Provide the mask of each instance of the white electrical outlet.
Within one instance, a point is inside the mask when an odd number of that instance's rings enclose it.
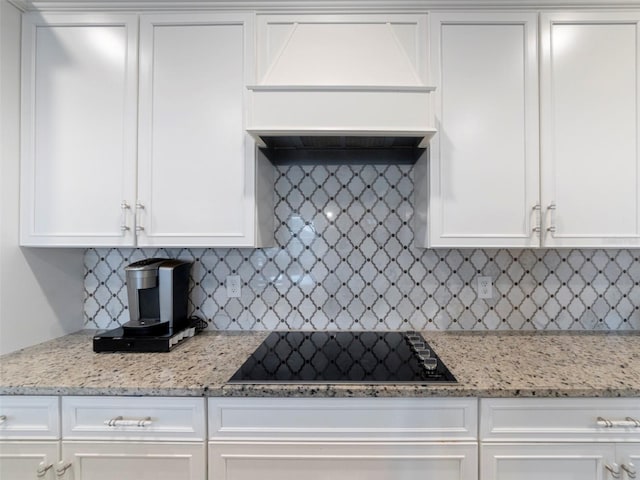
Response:
[[[226,285],[227,295],[229,298],[240,297],[241,295],[241,280],[240,276],[236,275],[231,275],[226,277]]]
[[[477,286],[478,298],[483,299],[489,299],[493,297],[493,291],[492,276],[477,276]]]

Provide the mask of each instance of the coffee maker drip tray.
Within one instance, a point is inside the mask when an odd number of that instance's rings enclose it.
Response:
[[[161,336],[167,334],[170,329],[170,322],[168,321],[161,322],[159,318],[143,318],[136,320],[132,320],[122,325],[123,335],[136,337],[141,336]]]
[[[187,322],[187,327],[176,331],[170,331],[169,333],[154,335],[131,335],[122,327],[98,333],[93,339],[93,351],[98,353],[107,352],[126,352],[139,353],[168,352],[181,342],[191,337],[200,332],[199,323],[202,321],[198,319]]]

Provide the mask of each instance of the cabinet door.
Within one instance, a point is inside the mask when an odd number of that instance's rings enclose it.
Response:
[[[617,458],[621,465],[621,469],[624,474],[621,478],[631,480],[637,477],[638,473],[640,470],[640,443],[630,443],[626,444],[617,444],[616,448],[617,454]],[[636,477],[633,476],[635,471]]]
[[[477,480],[477,444],[452,444],[442,445],[377,443],[373,444],[343,444],[299,442],[291,443],[211,443],[209,447],[209,478],[220,480],[295,480],[303,478],[307,480],[386,480],[390,479],[409,480],[423,480],[427,478],[442,480]]]
[[[36,246],[108,246],[133,245],[133,215],[122,205],[134,201],[135,184],[137,85],[137,17],[133,15],[43,15],[39,13],[25,15],[23,25],[21,209],[21,244]]]
[[[426,181],[427,169],[418,167],[416,171],[416,190],[418,194],[429,184],[428,205],[422,199],[416,207],[416,218],[426,217],[419,212],[429,207],[429,223],[427,229],[417,227],[416,238],[423,246],[440,247],[484,246],[489,247],[519,247],[539,245],[539,236],[534,232],[538,219],[536,207],[539,200],[537,15],[528,13],[435,13],[431,16],[431,53],[437,134],[431,142],[430,179]]]
[[[485,480],[601,480],[608,478],[607,474],[606,465],[611,465],[615,460],[615,449],[613,444],[558,444],[485,444],[481,446],[480,470],[480,479]]]
[[[99,442],[98,442],[62,442],[62,459],[65,464],[70,464],[69,471],[73,472],[69,479],[78,480],[203,480],[206,476],[204,443]]]
[[[194,15],[141,16],[140,84],[139,205],[137,211],[138,245],[189,246],[251,246],[255,244],[255,146],[244,131],[246,85],[253,76],[253,39],[251,15],[198,14]]]
[[[544,245],[560,247],[640,246],[640,205],[638,148],[639,136],[639,97],[640,77],[637,67],[639,57],[638,42],[640,13],[551,13],[541,15],[541,126],[542,204],[544,216]]]
[[[58,460],[59,454],[59,441],[46,441],[38,442],[30,441],[28,442],[0,442],[0,479],[15,480],[32,480],[36,478],[47,480],[53,480],[55,476],[54,473],[55,464]]]

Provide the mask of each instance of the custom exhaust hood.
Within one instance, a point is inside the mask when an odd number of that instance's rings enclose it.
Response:
[[[258,84],[249,86],[249,113],[247,130],[274,163],[301,163],[318,161],[344,163],[413,163],[435,133],[431,113],[430,93],[435,89],[427,85],[426,16],[422,15],[307,15],[293,16],[266,16],[259,19]]]

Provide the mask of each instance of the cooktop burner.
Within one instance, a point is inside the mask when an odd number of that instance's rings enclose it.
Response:
[[[272,332],[233,376],[228,383],[435,383],[455,383],[456,379],[420,335],[415,332]]]

